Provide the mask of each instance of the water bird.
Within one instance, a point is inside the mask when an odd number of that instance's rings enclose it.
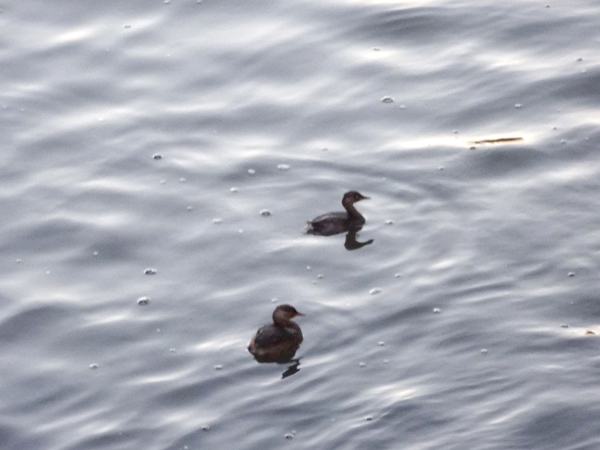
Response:
[[[285,304],[277,306],[272,315],[273,323],[261,326],[251,340],[248,346],[248,351],[253,354],[256,360],[260,362],[288,362],[293,358],[303,339],[302,331],[297,323],[292,320],[295,317],[304,315],[296,310],[293,306]]]
[[[332,212],[321,215],[312,220],[307,223],[307,233],[324,236],[329,236],[349,231],[359,231],[365,223],[365,219],[355,207],[354,204],[359,201],[369,199],[369,197],[364,196],[357,191],[350,191],[345,193],[342,200],[342,204],[346,211],[344,212]]]

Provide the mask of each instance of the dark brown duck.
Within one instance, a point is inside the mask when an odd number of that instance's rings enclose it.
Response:
[[[360,230],[365,223],[365,219],[356,208],[354,204],[359,201],[369,198],[356,191],[350,191],[345,193],[342,200],[342,204],[346,211],[344,212],[334,212],[323,214],[308,222],[307,231],[309,234],[313,234],[325,236],[333,235],[353,230],[356,231]]]
[[[292,320],[295,316],[304,316],[292,306],[288,305],[280,305],[273,311],[273,323],[265,325],[259,329],[251,340],[248,347],[249,352],[253,354],[256,360],[260,362],[285,362],[291,360],[303,340],[302,332],[297,323]]]

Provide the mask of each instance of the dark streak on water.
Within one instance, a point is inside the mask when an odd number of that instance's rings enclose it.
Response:
[[[258,2],[173,0],[165,2],[5,2],[0,5],[0,138],[3,158],[0,164],[1,233],[0,328],[0,449],[88,449],[281,448],[324,449],[591,449],[600,447],[598,378],[600,250],[598,238],[600,170],[598,155],[600,5],[590,0],[555,3],[515,1],[491,4],[440,1],[374,2]],[[298,371],[282,379],[289,365],[257,364],[245,349],[250,338],[278,302],[291,303],[306,314]],[[341,194],[353,188],[373,198],[361,208],[368,221],[356,239],[374,243],[348,253],[343,235],[326,238],[303,234],[304,223],[322,212],[339,210]],[[521,142],[473,143],[509,137],[522,137]],[[152,300],[146,306],[136,304],[144,295]]]

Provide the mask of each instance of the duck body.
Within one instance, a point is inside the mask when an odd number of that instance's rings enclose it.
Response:
[[[345,193],[342,200],[342,204],[346,210],[345,212],[334,212],[323,214],[308,222],[306,231],[310,234],[329,236],[349,231],[359,231],[365,223],[365,219],[355,207],[354,203],[368,198],[356,191],[350,191]]]
[[[280,305],[275,310],[273,314],[273,323],[262,326],[256,333],[249,343],[248,348],[249,352],[254,355],[255,359],[260,362],[286,362],[292,359],[303,340],[302,332],[298,324],[291,320],[294,317],[303,315],[290,305]]]

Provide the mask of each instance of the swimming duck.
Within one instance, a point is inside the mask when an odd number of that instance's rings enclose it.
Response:
[[[286,304],[277,306],[272,314],[273,323],[265,325],[259,329],[251,340],[248,346],[249,352],[254,355],[255,359],[260,362],[286,362],[292,359],[303,340],[302,332],[298,324],[292,320],[295,317],[304,315],[296,310],[294,307]]]
[[[342,204],[346,211],[344,212],[334,212],[323,214],[308,222],[307,231],[310,234],[328,236],[337,234],[352,230],[360,230],[365,223],[365,219],[355,207],[354,203],[369,198],[356,191],[350,191],[345,193],[342,200]]]

